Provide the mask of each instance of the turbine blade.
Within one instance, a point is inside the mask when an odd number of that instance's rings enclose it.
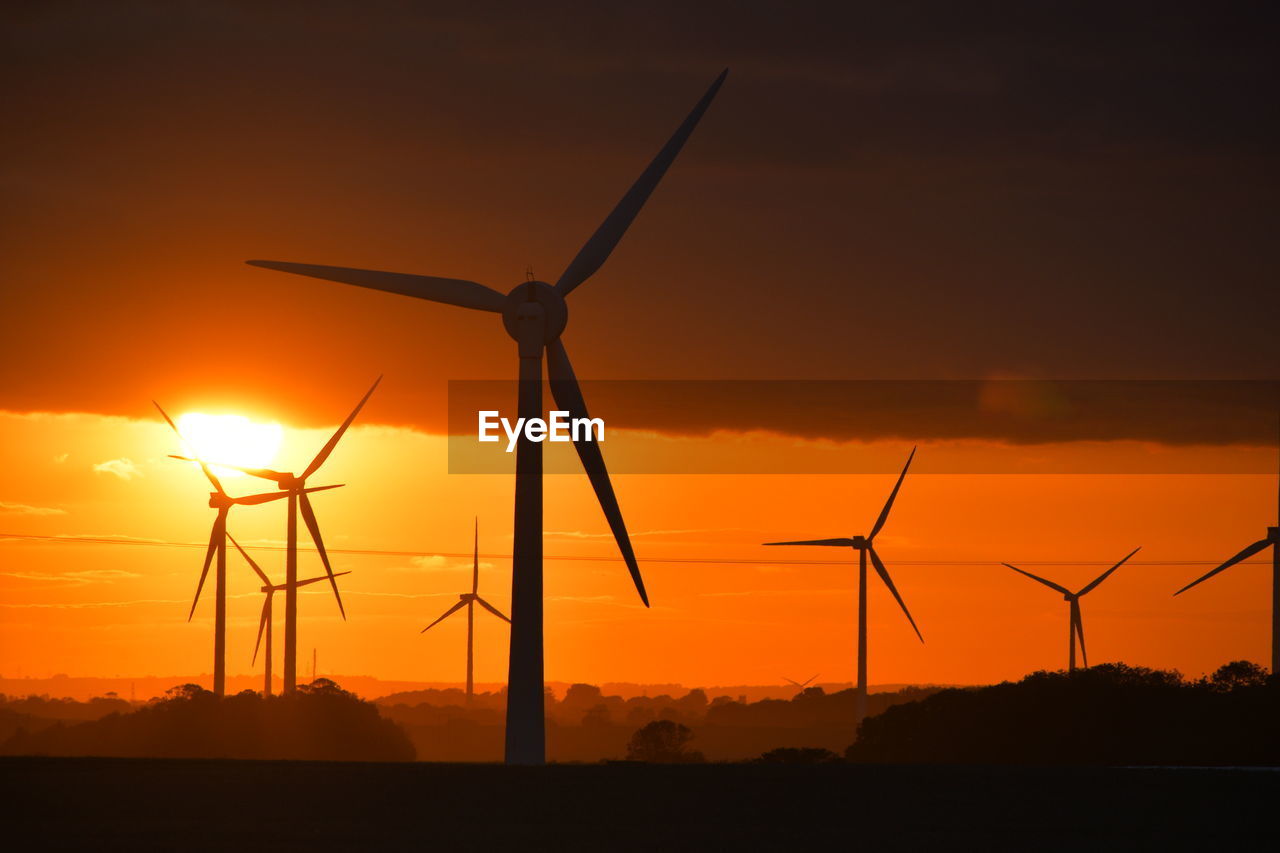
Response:
[[[1060,585],[1041,577],[1025,571],[1017,567],[1007,563],[1001,564],[1021,574],[1039,582],[1065,595],[1073,595],[1070,591]]]
[[[876,572],[888,588],[908,619],[913,629],[922,643],[924,642],[923,637],[902,598],[898,592],[886,568],[873,548],[868,548],[868,552]]]
[[[762,543],[766,546],[794,546],[798,545],[805,546],[853,547],[853,540],[848,538],[806,540]]]
[[[1234,565],[1262,551],[1272,543],[1268,538],[1256,542],[1247,547],[1217,567],[1196,580],[1188,584],[1174,593],[1175,596],[1180,594]]]
[[[237,549],[253,570],[260,578],[266,586],[272,585],[270,580],[260,567],[247,553],[232,536],[228,532],[227,537]]]
[[[473,563],[473,585],[472,594],[478,593],[478,516],[475,520],[474,540]]]
[[[1072,602],[1072,617],[1075,627],[1076,633],[1079,643],[1084,668],[1088,669],[1087,653],[1083,628],[1081,612],[1078,600]]]
[[[346,620],[345,611],[334,575],[322,538],[317,520],[306,492],[299,494],[299,506],[305,523],[316,546],[332,587],[342,618]]]
[[[884,525],[911,463],[917,448],[913,447],[901,473],[867,539],[872,541]]]
[[[198,458],[171,455],[173,458],[196,462],[218,493],[225,495],[226,493],[220,481],[212,472],[204,461]],[[174,422],[158,402],[153,400],[153,403],[164,419],[178,436],[184,445],[188,443],[176,426]]]
[[[210,539],[194,599],[188,618],[188,622],[192,618],[200,597],[213,558],[219,545],[220,540],[226,536],[226,522],[227,512],[225,508],[218,511],[211,533]]]
[[[380,383],[383,376],[379,376],[363,397],[308,466],[299,479],[305,480],[319,468],[327,459],[341,438]]]
[[[295,587],[301,587],[329,579],[328,574],[319,576],[296,582]],[[342,572],[334,573],[333,578],[337,578],[352,573],[348,570]]]
[[[815,680],[819,676],[816,674],[805,681],[803,686],[806,686]]]
[[[803,688],[803,685],[796,681],[790,678],[784,677],[784,680],[795,686],[799,688]]]
[[[251,476],[276,482],[289,477],[291,475],[269,469],[246,467],[223,462],[213,462],[212,464],[225,468],[232,469]]]
[[[232,502],[238,505],[245,505],[249,506],[258,505],[288,497],[290,493],[287,491],[280,491],[271,493],[264,493],[234,498],[233,497]]]
[[[256,665],[256,658],[258,654],[264,630],[268,621],[271,617],[271,611],[273,590],[269,590],[266,594],[262,611],[251,665]]]
[[[461,609],[467,603],[461,600],[450,608],[433,622],[419,632],[424,633],[431,628],[438,624],[449,616]]]
[[[490,612],[509,623],[512,621],[507,616],[482,599],[481,600],[478,596],[475,601]]]
[[[331,266],[262,260],[248,260],[248,265],[363,287],[476,310],[501,313],[505,303],[504,295],[475,281]]]
[[[642,601],[647,608],[649,601],[620,508],[617,501],[599,445],[596,441],[573,441],[573,443],[612,531]],[[548,371],[551,392],[558,406],[569,412],[572,418],[588,418],[589,414],[565,347],[559,338],[546,346]]]
[[[1096,587],[1141,549],[1140,547],[1135,549],[1127,555],[1121,560],[1093,581],[1083,588],[1077,593],[1077,597],[1082,596]]]
[[[617,245],[692,133],[729,73],[727,67],[715,80],[684,121],[563,272],[555,285],[565,296],[596,272],[603,264]]]

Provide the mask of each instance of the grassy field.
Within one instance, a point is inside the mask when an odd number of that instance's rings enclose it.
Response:
[[[878,850],[992,847],[1023,849],[1251,849],[1263,838],[1275,838],[1271,813],[1280,796],[1280,772],[1265,770],[883,766],[645,765],[555,765],[542,768],[507,768],[495,765],[389,764],[175,760],[0,758],[0,800],[5,838],[31,837],[31,848],[134,849],[493,849],[499,845],[541,850],[845,848],[872,841]]]

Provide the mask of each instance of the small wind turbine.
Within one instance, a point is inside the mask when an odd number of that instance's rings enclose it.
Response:
[[[865,718],[867,707],[867,563],[869,557],[877,573],[900,606],[921,642],[923,638],[910,613],[883,563],[873,547],[873,541],[884,525],[914,456],[915,450],[914,446],[901,473],[869,535],[844,538],[763,543],[770,546],[804,545],[852,548],[859,553],[859,586],[856,715],[859,722]]]
[[[466,698],[468,703],[472,700],[474,689],[473,673],[474,649],[474,606],[478,604],[499,618],[509,623],[510,619],[479,596],[478,591],[478,517],[475,524],[473,563],[473,581],[471,592],[458,595],[460,600],[419,633],[425,632],[465,606],[467,610]]]
[[[542,372],[545,353],[552,395],[557,405],[574,419],[590,417],[561,335],[568,321],[566,297],[604,264],[701,119],[728,74],[727,69],[718,76],[681,125],[566,268],[554,285],[535,280],[521,282],[505,295],[475,281],[408,274],[264,260],[247,261],[251,265],[379,290],[501,315],[507,334],[517,342],[519,359],[518,416],[529,420],[542,417]],[[542,764],[545,760],[542,567],[542,445],[522,430],[517,445],[513,550],[512,613],[513,618],[509,669],[505,758],[508,764]],[[588,439],[573,442],[643,603],[649,604],[627,530],[598,444]]]
[[[816,674],[803,682],[798,682],[788,677],[784,677],[785,681],[795,686],[798,690],[797,695],[803,694],[808,685],[818,677]]]
[[[1076,593],[1058,584],[1007,563],[1003,565],[1061,593],[1069,604],[1069,643],[1068,672],[1076,670],[1076,648],[1077,638],[1084,667],[1088,668],[1087,657],[1079,599],[1096,587],[1141,549],[1135,549],[1106,571]]]
[[[265,633],[264,681],[263,696],[270,696],[272,692],[273,630],[273,597],[275,592],[285,589],[288,584],[273,584],[261,568],[234,539],[228,534],[229,539],[263,583],[261,590],[265,596],[252,662],[256,665],[256,658]],[[328,574],[298,581],[295,586],[302,587],[328,579]],[[339,577],[350,573],[348,570],[333,575]],[[313,681],[315,680],[314,671],[314,649],[313,652]]]
[[[209,506],[217,510],[202,570],[188,620],[194,615],[211,563],[215,562],[215,626],[213,692],[220,698],[225,691],[226,595],[226,554],[227,518],[231,507],[238,505],[256,505],[288,497],[291,493],[284,491],[233,498],[226,493],[218,477],[212,473],[207,463],[199,458],[174,456],[176,458],[197,463],[214,488],[209,497]],[[152,402],[183,443],[187,444],[174,422],[157,402]],[[306,490],[317,491],[338,487],[326,486]]]
[[[296,688],[297,618],[297,550],[298,540],[297,517],[300,510],[325,569],[342,617],[346,618],[335,575],[332,569],[313,508],[307,494],[315,489],[305,488],[306,480],[322,466],[381,381],[380,376],[328,441],[316,455],[301,475],[261,468],[253,468],[217,463],[250,475],[275,482],[288,498],[286,549],[284,675],[284,694],[292,694]]]
[[[1271,663],[1270,668],[1273,675],[1280,673],[1280,488],[1278,491],[1277,526],[1269,526],[1265,537],[1250,545],[1214,569],[1174,593],[1175,597],[1232,566],[1260,553],[1270,546],[1272,550]]]

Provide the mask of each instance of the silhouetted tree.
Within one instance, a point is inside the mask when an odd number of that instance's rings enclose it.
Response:
[[[1269,673],[1264,667],[1246,660],[1240,660],[1227,663],[1222,666],[1211,675],[1209,681],[1215,689],[1223,691],[1230,691],[1241,688],[1266,686],[1268,679]]]
[[[1071,672],[1036,672],[1020,681],[979,688],[944,690],[921,701],[899,705],[863,722],[845,757],[858,762],[1070,764],[1274,764],[1280,761],[1280,685],[1263,680],[1255,665],[1237,662],[1221,669],[1213,678],[1186,683],[1177,672],[1109,664]]]
[[[69,726],[60,724],[34,732],[13,733],[0,750],[8,754],[88,755],[146,757],[192,757],[404,761],[415,758],[414,748],[399,725],[380,716],[377,707],[347,692],[331,681],[321,679],[300,688],[295,696],[265,698],[251,690],[219,700],[212,693],[192,684],[178,686],[141,708]]]
[[[656,720],[637,730],[632,736],[627,747],[627,759],[655,763],[692,763],[704,761],[701,753],[691,751],[686,748],[693,738],[693,732],[688,727],[670,720]]]

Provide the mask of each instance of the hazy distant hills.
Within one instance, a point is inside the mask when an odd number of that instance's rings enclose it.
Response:
[[[45,695],[55,698],[70,698],[82,701],[115,693],[120,699],[142,701],[161,695],[174,686],[193,683],[208,687],[212,677],[207,674],[162,676],[113,677],[68,676],[60,674],[47,678],[17,678],[0,676],[0,693],[13,697]],[[393,694],[433,689],[439,690],[462,689],[461,682],[439,682],[386,680],[364,675],[339,675],[320,673],[365,699],[376,699]],[[752,702],[764,699],[789,699],[797,693],[795,686],[784,685],[723,685],[702,688],[709,698],[727,696],[736,700],[743,697]],[[683,685],[676,683],[645,684],[622,682],[608,682],[598,685],[604,693],[627,699],[638,696],[682,696],[698,685]],[[261,675],[227,675],[227,693],[262,689]],[[819,682],[814,683],[830,693],[851,688],[851,682]],[[476,692],[497,692],[503,689],[504,683],[476,682]],[[548,681],[546,685],[562,698],[572,681]],[[877,684],[870,687],[873,692],[896,691],[908,686],[926,685]],[[277,678],[275,692],[279,692],[283,685]]]

